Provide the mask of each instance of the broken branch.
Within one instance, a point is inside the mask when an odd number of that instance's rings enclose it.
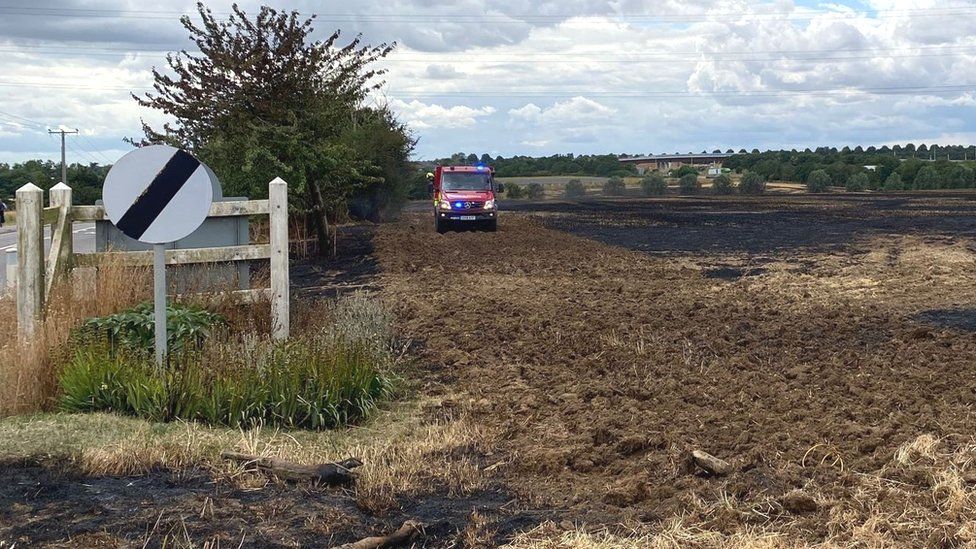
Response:
[[[398,530],[391,534],[386,536],[380,536],[368,537],[356,542],[339,546],[339,549],[384,549],[404,546],[423,535],[423,525],[415,521],[406,521]]]
[[[357,476],[351,470],[364,464],[356,458],[350,458],[337,462],[312,465],[303,465],[276,458],[264,457],[234,452],[226,451],[221,453],[221,457],[228,460],[254,464],[258,469],[282,479],[296,481],[316,481],[331,485],[343,485],[352,483]]]

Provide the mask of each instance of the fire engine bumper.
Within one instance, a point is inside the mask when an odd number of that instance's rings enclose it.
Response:
[[[437,211],[436,213],[437,217],[443,221],[458,222],[467,222],[490,221],[497,218],[497,212],[493,211],[470,212],[452,211]]]

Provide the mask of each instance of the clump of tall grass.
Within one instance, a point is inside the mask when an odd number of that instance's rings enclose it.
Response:
[[[121,261],[109,261],[97,269],[79,269],[74,271],[70,279],[55,283],[48,298],[45,316],[38,323],[36,332],[29,338],[18,337],[15,301],[11,294],[0,298],[0,330],[5,336],[0,343],[0,402],[0,417],[12,414],[34,412],[50,408],[58,388],[56,361],[57,355],[75,329],[88,318],[116,312],[151,296],[152,284],[151,269],[127,266]]]
[[[60,409],[72,412],[110,411],[155,421],[186,420],[233,427],[246,427],[262,424],[288,428],[325,429],[353,422],[368,416],[382,400],[391,396],[394,385],[391,318],[385,309],[365,296],[358,295],[337,301],[333,308],[334,324],[284,342],[273,342],[265,336],[246,335],[235,341],[209,341],[201,349],[170,357],[170,363],[160,370],[144,352],[128,352],[123,348],[113,353],[105,341],[93,341],[76,351],[60,374]]]

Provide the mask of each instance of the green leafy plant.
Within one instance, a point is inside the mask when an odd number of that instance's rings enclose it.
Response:
[[[236,341],[209,342],[203,347],[176,356],[165,369],[159,370],[150,356],[123,348],[114,353],[106,340],[93,340],[75,351],[63,368],[59,378],[61,410],[71,412],[110,411],[156,421],[186,420],[233,427],[247,427],[259,424],[308,429],[324,429],[353,422],[369,415],[381,400],[391,397],[396,383],[390,314],[374,301],[356,296],[338,301],[331,310],[334,324],[283,343],[248,335]]]
[[[883,189],[886,191],[897,191],[904,190],[904,186],[901,177],[897,172],[892,172],[887,178],[884,183]]]
[[[830,175],[825,170],[819,169],[811,172],[808,176],[806,181],[808,192],[813,193],[819,193],[827,191],[832,182]]]
[[[699,173],[698,169],[692,166],[688,165],[684,165],[670,171],[670,175],[673,177],[679,178],[683,177],[687,175],[698,175]]]
[[[140,351],[150,353],[155,347],[155,323],[153,303],[144,302],[131,309],[111,315],[89,319],[83,325],[80,331],[83,340],[89,340],[98,336],[105,336],[113,353],[123,346],[130,351]],[[170,354],[180,353],[190,346],[197,347],[217,329],[226,327],[227,323],[223,316],[198,307],[176,303],[167,305],[167,320],[168,350]]]
[[[739,184],[739,193],[745,195],[759,195],[764,194],[766,187],[766,182],[763,176],[755,172],[746,172],[743,176]]]
[[[532,183],[527,186],[526,193],[528,198],[533,200],[542,198],[544,194],[543,186],[539,183]]]
[[[515,183],[505,183],[505,193],[507,198],[514,199],[519,199],[525,197],[525,189],[521,186]]]
[[[722,174],[714,178],[712,188],[714,193],[718,195],[728,195],[733,193],[733,187],[731,178],[727,174]]]
[[[564,191],[566,198],[578,198],[586,195],[586,190],[580,179],[572,179],[565,184]]]
[[[644,195],[649,196],[654,196],[665,195],[667,188],[667,183],[664,177],[658,173],[651,173],[644,177],[641,182],[641,188]]]
[[[604,194],[609,195],[623,195],[625,191],[625,182],[620,176],[612,176],[604,183],[603,190]]]
[[[698,179],[697,171],[694,174],[690,173],[681,176],[678,183],[680,195],[691,195],[696,194],[701,190],[701,185]]]
[[[845,185],[845,189],[849,192],[857,192],[864,191],[869,186],[870,179],[867,173],[859,172],[849,177]]]

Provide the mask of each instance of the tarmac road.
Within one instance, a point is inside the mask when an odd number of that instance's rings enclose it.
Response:
[[[75,223],[73,229],[74,251],[82,253],[94,252],[95,234],[95,227],[93,221],[83,223]],[[0,261],[4,267],[0,269],[0,288],[6,287],[6,258],[8,250],[16,250],[18,236],[15,226],[7,225],[0,229]],[[50,247],[50,226],[46,226],[44,236],[46,253]]]

